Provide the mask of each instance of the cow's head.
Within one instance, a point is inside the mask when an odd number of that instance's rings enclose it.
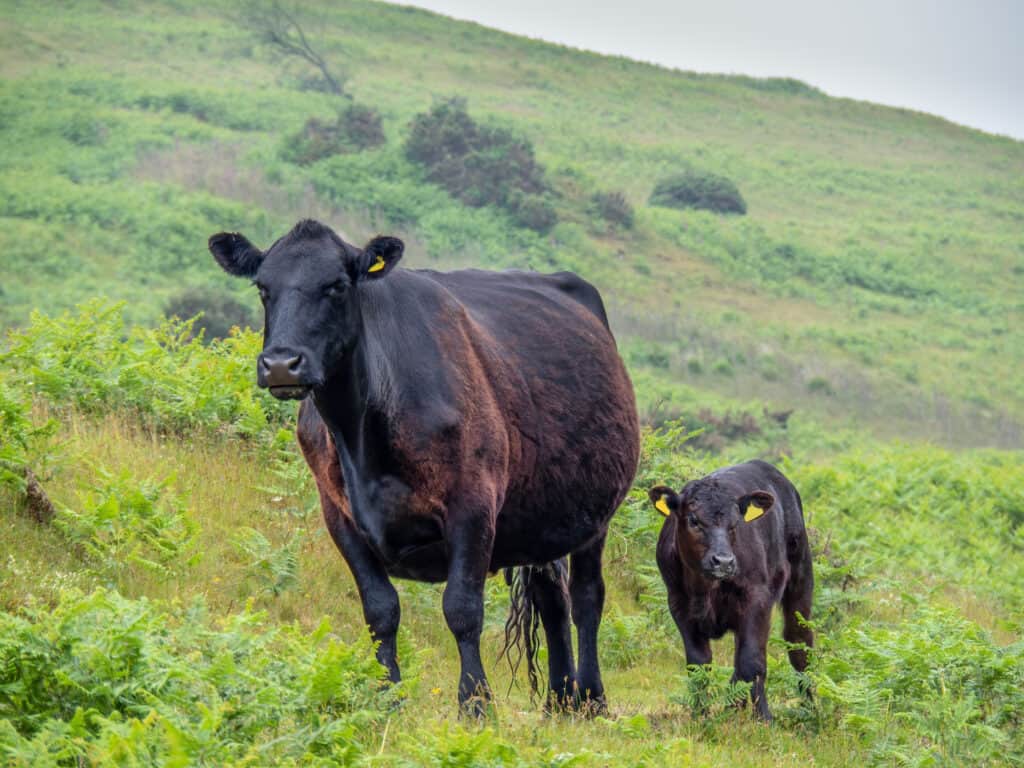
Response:
[[[220,266],[230,274],[251,279],[258,289],[265,310],[264,347],[257,360],[257,382],[279,399],[300,399],[319,386],[340,367],[358,339],[362,327],[357,287],[362,283],[385,278],[403,256],[403,243],[394,237],[376,237],[361,249],[346,243],[328,227],[311,220],[303,220],[264,253],[238,233],[218,233],[209,238],[209,249]]]
[[[704,478],[688,483],[679,494],[665,486],[657,486],[649,490],[649,497],[661,514],[676,517],[676,541],[681,556],[689,567],[700,570],[706,578],[719,580],[732,578],[738,571],[738,563],[733,549],[738,526],[750,524],[772,508],[776,498],[768,491],[758,490],[748,494],[738,495],[726,485],[712,478]]]

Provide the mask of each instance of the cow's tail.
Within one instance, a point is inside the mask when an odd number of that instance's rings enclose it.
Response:
[[[515,683],[519,667],[525,657],[532,698],[540,695],[540,687],[537,660],[540,647],[539,633],[541,622],[537,593],[538,589],[554,587],[561,590],[568,601],[568,571],[566,558],[540,566],[527,566],[504,569],[505,579],[510,588],[510,611],[505,627],[505,642],[499,657],[507,658],[512,674],[510,689]],[[538,579],[549,583],[543,586],[536,584]]]
[[[504,572],[506,582],[510,588],[510,610],[505,626],[505,642],[497,659],[506,658],[512,674],[509,690],[515,685],[519,667],[525,657],[530,688],[531,699],[539,694],[539,681],[537,671],[537,659],[539,648],[540,613],[531,586],[537,568],[530,566],[506,568]]]

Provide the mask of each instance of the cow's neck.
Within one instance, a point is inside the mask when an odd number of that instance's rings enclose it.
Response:
[[[376,403],[371,395],[378,383],[371,380],[372,373],[367,364],[365,346],[362,341],[358,341],[346,361],[314,395],[315,402],[337,445],[347,481],[351,482],[350,473],[355,472],[361,475],[376,474],[381,471],[382,451],[387,442],[387,420],[382,411],[380,403]]]

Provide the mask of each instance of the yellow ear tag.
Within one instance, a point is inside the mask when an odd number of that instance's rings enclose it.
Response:
[[[661,496],[655,503],[655,507],[662,515],[667,517],[670,516],[671,512],[665,500],[666,496]]]
[[[764,510],[750,503],[744,515],[744,520],[747,522],[751,522],[759,518],[764,514]]]
[[[368,268],[368,273],[378,272],[384,269],[386,265],[386,263],[382,255],[378,254],[377,259],[373,265]]]

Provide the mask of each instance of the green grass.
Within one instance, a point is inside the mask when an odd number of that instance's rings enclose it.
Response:
[[[727,707],[704,723],[679,702],[687,690],[681,645],[667,618],[660,581],[653,573],[652,538],[661,518],[642,501],[631,501],[618,517],[608,550],[609,603],[602,629],[602,652],[611,707],[608,718],[595,723],[544,719],[525,693],[525,679],[505,697],[510,672],[497,661],[508,594],[500,578],[489,581],[484,659],[499,696],[496,719],[483,730],[459,722],[454,710],[458,655],[441,619],[439,587],[399,583],[403,612],[401,660],[409,681],[404,705],[347,745],[363,759],[380,751],[382,764],[537,764],[556,755],[580,755],[579,765],[733,762],[739,765],[847,764],[852,758],[889,764],[901,750],[955,762],[1005,749],[1019,755],[1019,679],[1024,650],[1017,639],[1024,619],[1020,574],[999,570],[1020,559],[1020,531],[1006,516],[1022,509],[1019,456],[998,454],[954,456],[934,449],[891,449],[867,461],[856,454],[789,470],[804,494],[816,536],[818,647],[811,673],[818,690],[814,707],[801,703],[777,627],[773,634],[768,691],[779,722],[769,730]],[[265,613],[261,633],[296,624],[298,633],[312,633],[326,617],[339,641],[370,658],[353,581],[315,513],[307,512],[308,482],[282,497],[280,488],[261,490],[268,482],[268,457],[234,440],[159,436],[120,416],[71,416],[64,423],[64,451],[71,461],[46,484],[59,507],[78,508],[81,488],[96,480],[90,464],[139,479],[174,475],[173,489],[199,524],[198,562],[165,572],[131,561],[110,565],[70,546],[59,528],[41,526],[16,513],[9,495],[4,503],[6,567],[0,580],[7,616],[30,617],[45,605],[80,614],[102,597],[82,598],[101,586],[121,592],[114,614],[128,620],[148,596],[148,634],[176,631],[183,608],[201,599],[214,629],[247,606]],[[255,528],[279,549],[298,538],[295,579],[276,592],[255,560],[234,543],[243,525]],[[649,439],[637,497],[651,477],[684,479],[709,461]],[[201,730],[198,714],[165,696],[136,740],[169,761],[164,719],[185,730]],[[204,706],[246,707],[226,679],[205,682]],[[110,735],[93,720],[95,738],[82,737],[84,754],[102,755]],[[936,475],[969,496],[964,506],[949,504]],[[161,665],[187,664],[193,652],[169,646]],[[730,663],[731,639],[714,644],[718,664]],[[270,736],[253,730],[241,742],[252,751]],[[230,738],[227,723],[211,735],[220,750]],[[947,547],[951,529],[968,538],[958,547]],[[0,697],[0,717],[12,717],[11,700]],[[124,717],[146,721],[149,710],[141,706]],[[469,751],[464,763],[432,762]],[[109,719],[111,705],[87,704]],[[1003,478],[1004,486],[990,488],[991,477]],[[970,525],[982,509],[985,525]],[[141,670],[119,672],[134,681]],[[266,752],[255,764],[273,763]]]

